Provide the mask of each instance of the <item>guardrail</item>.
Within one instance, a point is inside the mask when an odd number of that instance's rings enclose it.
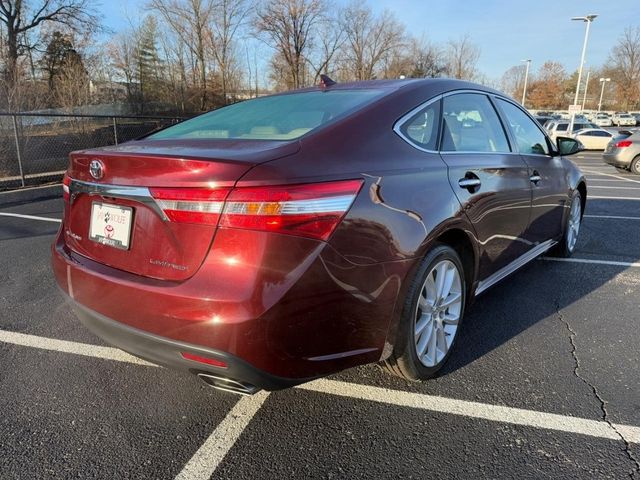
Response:
[[[157,129],[182,121],[185,117],[159,116],[93,115],[71,114],[17,113],[0,113],[0,190],[41,184],[59,180],[67,168],[68,156],[71,151],[117,144],[140,137]]]

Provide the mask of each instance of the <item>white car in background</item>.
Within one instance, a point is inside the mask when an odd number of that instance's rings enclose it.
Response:
[[[593,120],[593,123],[599,127],[609,127],[613,126],[613,123],[610,117],[606,114],[604,114],[600,113],[595,116]]]
[[[582,143],[587,150],[605,150],[607,146],[614,136],[614,134],[606,130],[598,128],[585,128],[574,133],[573,137]]]
[[[615,125],[620,126],[635,126],[637,120],[633,116],[627,113],[621,113],[613,115],[612,121]]]

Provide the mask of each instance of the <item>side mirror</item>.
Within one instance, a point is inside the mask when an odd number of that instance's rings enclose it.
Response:
[[[577,140],[572,138],[566,137],[557,137],[556,143],[558,147],[559,153],[562,156],[567,156],[572,155],[581,151],[586,150],[583,144]]]

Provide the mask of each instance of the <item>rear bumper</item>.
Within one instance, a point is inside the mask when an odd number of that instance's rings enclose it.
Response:
[[[108,318],[77,303],[67,296],[68,300],[77,316],[87,328],[110,344],[119,348],[135,356],[156,364],[196,374],[211,374],[216,376],[230,379],[247,384],[248,390],[252,387],[271,391],[291,387],[314,378],[296,379],[283,378],[268,373],[256,368],[239,358],[227,353],[151,334],[120,323]],[[181,353],[188,353],[224,362],[228,367],[221,367],[211,366],[184,358]]]
[[[604,153],[603,158],[604,162],[615,167],[629,168],[630,164],[633,156],[628,156],[624,154],[626,152],[615,152],[613,153]]]
[[[400,287],[414,259],[358,266],[344,260],[330,245],[308,239],[265,233],[248,240],[243,232],[220,229],[213,247],[199,271],[191,278],[183,282],[160,281],[121,271],[93,261],[70,251],[60,233],[52,248],[52,268],[59,286],[72,299],[83,322],[105,340],[133,354],[160,364],[188,370],[197,370],[199,365],[181,358],[177,348],[210,354],[214,358],[228,359],[228,375],[266,389],[281,388],[363,364],[378,361],[383,355]]]

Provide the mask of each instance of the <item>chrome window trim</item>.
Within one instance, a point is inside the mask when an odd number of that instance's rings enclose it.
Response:
[[[168,219],[163,211],[152,196],[149,189],[146,187],[124,186],[120,185],[102,184],[71,179],[69,186],[70,202],[72,206],[78,194],[82,193],[90,195],[97,195],[131,200],[139,202],[145,205],[157,213],[164,221],[168,221]]]
[[[444,95],[440,94],[424,102],[408,112],[395,122],[393,127],[393,131],[407,143],[413,147],[423,152],[437,154],[439,150],[433,150],[427,149],[418,145],[411,139],[404,134],[401,130],[405,123],[422,110],[426,108],[430,105],[442,99]],[[441,118],[437,119],[440,123]],[[438,125],[438,133],[440,128]]]

